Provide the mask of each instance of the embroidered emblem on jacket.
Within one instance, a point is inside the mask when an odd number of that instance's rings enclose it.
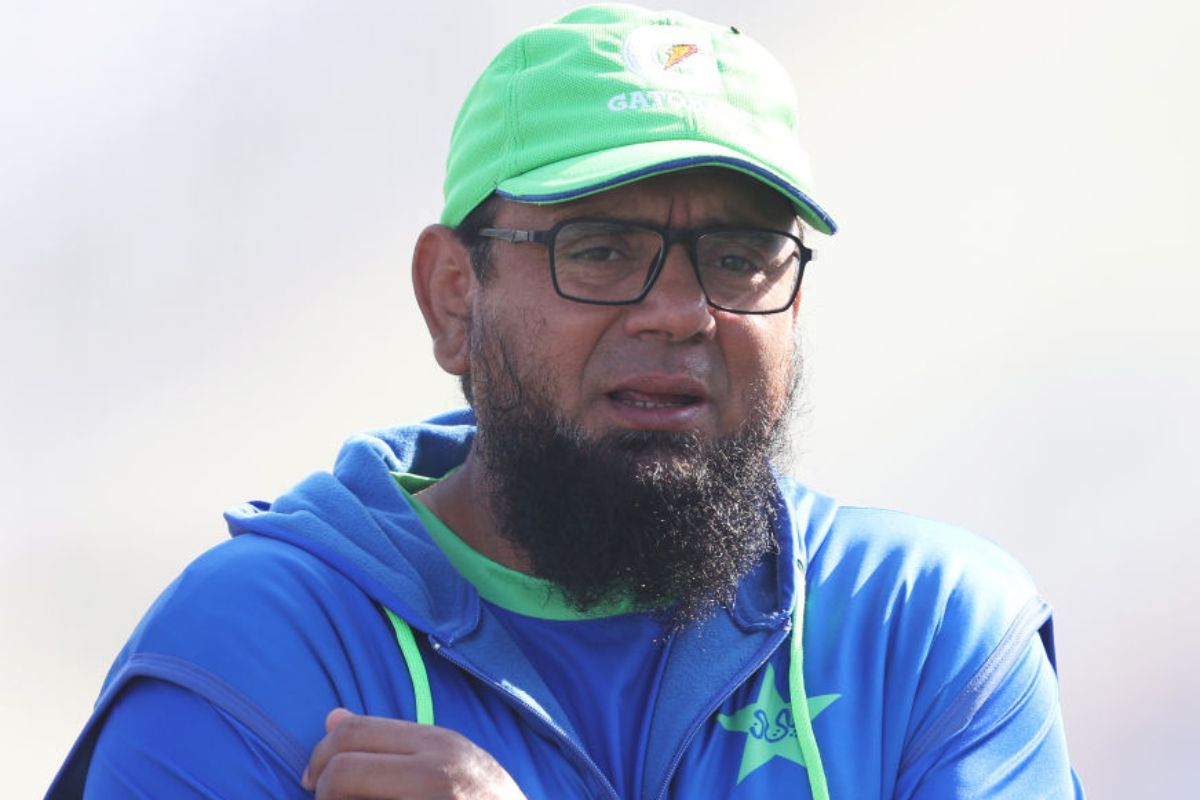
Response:
[[[739,784],[750,774],[776,757],[783,758],[804,766],[791,708],[776,689],[774,666],[769,664],[765,671],[763,682],[755,702],[742,708],[732,715],[718,714],[718,722],[727,732],[747,734],[737,781]],[[810,719],[814,719],[840,697],[839,693],[808,697],[808,713]]]

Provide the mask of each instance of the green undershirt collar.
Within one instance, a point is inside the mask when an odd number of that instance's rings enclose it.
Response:
[[[557,587],[549,581],[522,573],[487,558],[469,546],[437,517],[416,497],[416,493],[436,483],[440,479],[400,472],[391,472],[403,495],[415,511],[431,537],[462,577],[472,584],[484,600],[507,610],[527,616],[550,620],[566,621],[602,618],[631,613],[637,610],[631,597],[619,598],[583,612],[571,606]]]

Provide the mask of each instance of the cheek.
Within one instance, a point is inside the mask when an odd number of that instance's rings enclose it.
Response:
[[[736,346],[726,349],[725,356],[729,369],[732,386],[740,401],[739,414],[744,415],[764,413],[773,418],[783,413],[793,393],[793,389],[799,376],[799,353],[798,342],[791,326],[767,325],[758,324],[750,326]]]
[[[538,400],[568,412],[577,402],[587,371],[587,366],[596,349],[598,328],[587,313],[563,313],[553,301],[534,303],[527,298],[497,295],[479,304],[472,328],[472,345],[473,361],[478,361],[480,373],[506,384],[520,383],[525,390],[534,392]]]
[[[473,309],[470,330],[470,372],[476,399],[485,406],[506,407],[519,403],[532,391],[540,394],[544,380],[530,363],[529,343],[536,341],[537,335],[528,316],[514,313],[492,293],[484,292],[477,300]]]

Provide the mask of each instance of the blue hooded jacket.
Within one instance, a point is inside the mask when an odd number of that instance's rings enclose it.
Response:
[[[845,508],[786,479],[780,481],[779,552],[746,576],[731,607],[671,637],[644,726],[612,732],[638,767],[624,796],[597,766],[548,682],[498,619],[497,612],[452,566],[395,484],[394,472],[441,476],[463,462],[474,431],[471,413],[461,410],[417,426],[355,436],[343,447],[332,473],[316,473],[273,503],[251,502],[226,513],[233,538],[201,556],[159,596],[114,662],[94,711],[47,795],[51,798],[90,796],[307,797],[298,781],[330,709],[340,706],[365,714],[415,720],[414,683],[383,608],[391,610],[415,631],[440,725],[459,731],[496,757],[530,798],[810,798],[789,692],[790,637],[798,578],[804,581],[803,671],[807,708],[833,798],[1067,798],[1083,796],[1068,763],[1059,705],[1049,611],[1022,569],[996,546],[964,532],[894,512]],[[586,637],[578,640],[578,680],[596,683]],[[587,725],[613,725],[615,718],[599,712]]]

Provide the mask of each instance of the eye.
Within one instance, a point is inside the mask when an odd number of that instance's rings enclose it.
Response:
[[[756,257],[752,258],[741,254],[733,253],[719,255],[712,266],[725,273],[734,274],[747,274],[761,271],[762,267],[760,259]]]
[[[768,231],[744,230],[732,230],[707,234],[698,240],[697,251],[703,267],[715,279],[747,281],[774,280],[775,276],[785,273],[790,273],[797,257],[795,242],[784,234]]]
[[[555,244],[555,259],[560,266],[569,265],[579,269],[613,268],[650,262],[657,243],[657,235],[634,229],[620,223],[592,222],[579,222],[566,225],[559,231]]]
[[[610,262],[627,260],[629,256],[621,249],[611,244],[587,244],[574,246],[569,252],[565,253],[564,257],[574,261],[589,262]]]

